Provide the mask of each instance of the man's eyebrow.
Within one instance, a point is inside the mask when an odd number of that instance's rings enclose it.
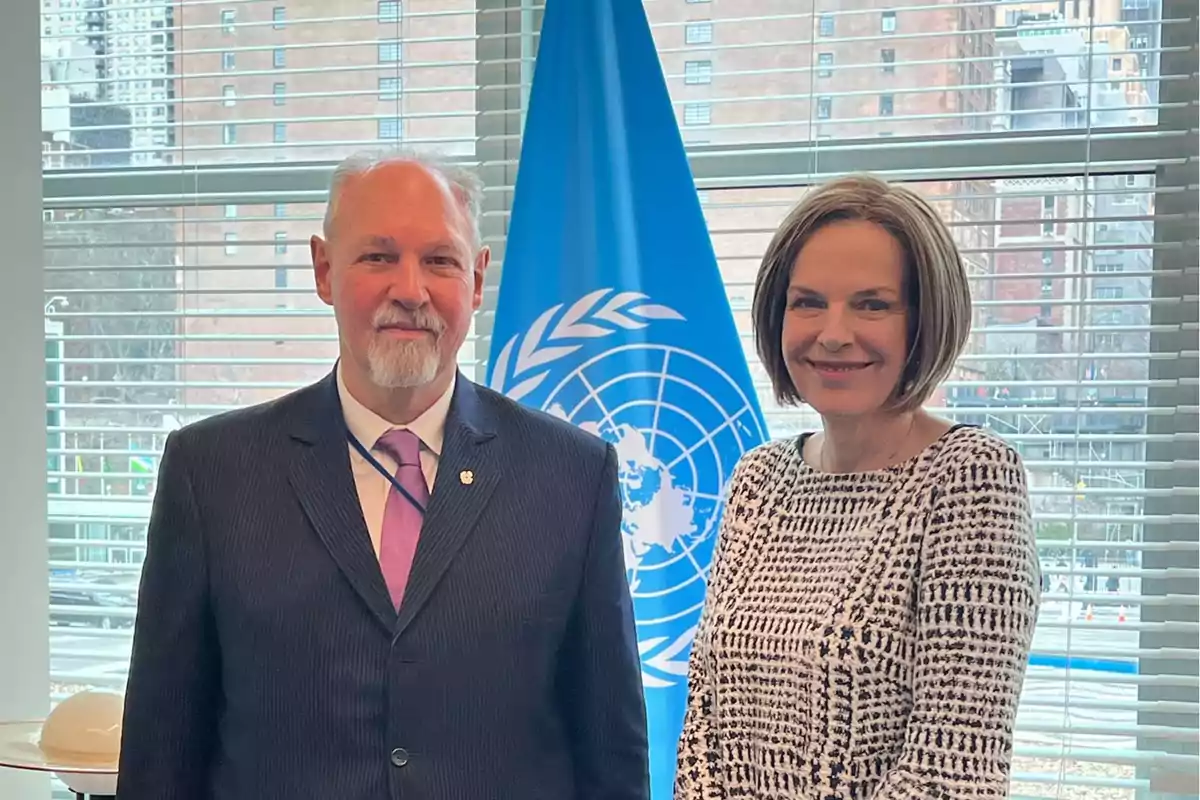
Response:
[[[361,246],[374,246],[394,250],[396,249],[396,243],[393,237],[387,236],[372,235],[361,238],[358,243]]]

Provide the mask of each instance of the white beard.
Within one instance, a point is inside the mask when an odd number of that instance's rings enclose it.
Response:
[[[377,386],[387,389],[415,388],[432,382],[439,371],[439,355],[435,341],[388,341],[382,336],[376,336],[372,341],[368,350],[367,357],[372,382]]]

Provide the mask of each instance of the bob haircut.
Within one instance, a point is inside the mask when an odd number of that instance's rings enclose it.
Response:
[[[963,261],[945,223],[927,201],[907,188],[867,175],[838,178],[812,190],[791,210],[775,234],[762,259],[755,286],[752,309],[757,351],[771,380],[776,400],[784,406],[803,402],[787,370],[781,341],[787,291],[796,259],[810,237],[825,226],[840,221],[867,221],[883,227],[898,241],[905,255],[904,288],[909,316],[906,364],[886,408],[899,413],[918,409],[949,374],[969,337],[972,315],[971,299]]]

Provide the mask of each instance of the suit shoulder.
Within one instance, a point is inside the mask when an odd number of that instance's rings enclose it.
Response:
[[[215,446],[231,440],[251,441],[273,431],[292,415],[293,411],[312,401],[313,394],[319,390],[321,384],[314,384],[290,392],[278,398],[249,406],[222,412],[187,424],[173,432],[172,436],[178,445],[189,449],[202,446]]]
[[[476,384],[476,391],[481,401],[491,409],[494,418],[506,428],[505,433],[512,432],[537,442],[540,448],[548,441],[552,446],[567,447],[577,454],[581,451],[603,457],[609,445],[601,438],[582,429],[568,421],[537,409],[526,406],[486,387]]]

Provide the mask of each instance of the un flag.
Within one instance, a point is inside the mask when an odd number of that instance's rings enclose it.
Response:
[[[705,593],[705,579],[720,518],[722,495],[739,456],[765,439],[765,428],[715,259],[641,0],[572,3],[550,0],[545,13],[522,148],[490,356],[488,385],[529,405],[549,411],[612,442],[619,453],[624,505],[623,534],[628,577],[634,599],[650,727],[652,787],[656,800],[671,797],[676,745],[685,704],[687,660]]]

